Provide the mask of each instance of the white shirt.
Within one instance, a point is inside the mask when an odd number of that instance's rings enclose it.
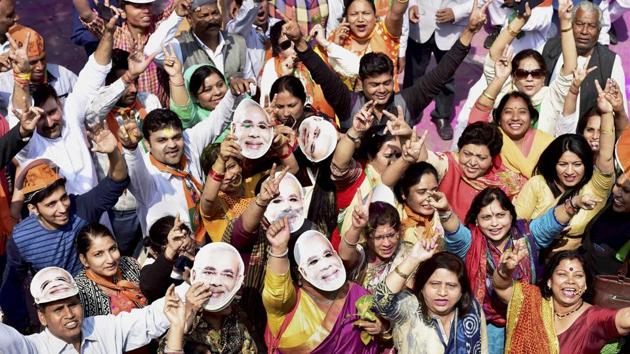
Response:
[[[55,90],[60,99],[60,101],[63,105],[66,99],[72,91],[77,81],[77,75],[68,69],[60,65],[54,64],[47,64],[46,69],[48,73],[48,82]],[[10,70],[6,72],[0,73],[0,113],[6,117],[12,106],[12,97],[14,82],[13,72]],[[17,120],[10,123],[12,127],[17,124]]]
[[[418,24],[409,23],[409,37],[418,43],[426,43],[435,32],[435,41],[438,48],[443,51],[447,51],[453,46],[468,23],[468,19],[472,10],[472,2],[468,0],[447,0],[439,2],[432,0],[411,0],[408,7],[417,6],[420,13],[420,20]],[[435,19],[437,10],[444,8],[452,8],[454,16],[454,23],[437,23]]]
[[[144,236],[148,234],[148,228],[158,219],[164,216],[179,213],[182,221],[191,225],[182,179],[165,172],[159,171],[150,161],[148,154],[143,153],[142,148],[131,150],[123,149],[123,155],[128,166],[130,181],[129,189],[136,198],[138,215]],[[208,118],[183,132],[184,144],[184,152],[189,162],[189,173],[202,184],[205,178],[200,163],[200,156],[204,148],[215,140],[223,131],[231,120],[235,99],[229,89],[217,107],[210,114]]]
[[[273,18],[269,18],[266,30],[264,34],[258,32],[256,27],[253,23],[256,18],[260,5],[251,0],[245,0],[239,9],[235,18],[229,21],[226,28],[229,33],[237,34],[243,36],[246,42],[248,62],[254,75],[259,76],[264,65],[265,57],[265,41],[270,37],[270,28],[280,20]]]
[[[555,125],[556,132],[556,136],[567,133],[576,133],[577,124],[580,116],[580,99],[581,91],[577,98],[576,110],[575,113],[569,116],[562,117],[558,119]],[[615,55],[615,59],[611,73],[611,77],[619,86],[623,101],[625,111],[628,112],[628,108],[626,92],[625,76],[619,55]],[[558,76],[563,64],[563,57],[561,54],[554,68],[551,78],[552,81]],[[588,64],[590,57],[578,56],[577,67],[581,68]],[[600,82],[602,89],[605,83]]]
[[[154,32],[149,38],[144,48],[145,55],[151,55],[158,52],[154,60],[158,65],[163,66],[165,56],[160,46],[164,43],[165,47],[172,45],[174,51],[179,60],[183,63],[183,57],[179,41],[175,37],[177,33],[183,17],[178,16],[174,11],[168,18],[160,23]],[[224,74],[224,57],[223,53],[224,41],[222,34],[219,32],[219,43],[217,47],[214,51],[203,43],[191,30],[192,35],[197,42],[212,60],[215,66],[220,72]],[[256,75],[252,70],[249,60],[246,55],[245,71],[243,74],[244,78],[250,78],[255,79]]]
[[[69,194],[82,194],[93,188],[97,183],[96,174],[84,129],[85,114],[91,98],[104,83],[106,76],[111,68],[111,62],[105,66],[97,63],[92,55],[80,73],[76,84],[63,106],[63,125],[60,138],[52,139],[46,138],[35,132],[26,147],[15,156],[20,165],[24,166],[34,159],[45,158],[49,159],[59,166],[61,174],[67,179],[66,188]],[[17,118],[10,112],[8,117],[17,123]]]
[[[169,328],[170,324],[164,313],[164,297],[155,301],[150,305],[141,309],[134,309],[130,312],[122,312],[117,315],[104,315],[85,318],[82,323],[81,354],[116,354],[126,352],[146,345],[153,339],[160,337]],[[72,354],[77,352],[72,345],[54,336],[48,329],[36,334],[25,336],[13,328],[4,324],[0,324],[0,354]]]
[[[541,52],[546,41],[550,38],[552,25],[553,6],[538,6],[533,9],[530,17],[522,29],[524,36],[513,41],[511,45],[514,49],[514,53],[517,53],[524,49],[535,49]],[[508,24],[508,19],[513,10],[512,8],[501,7],[503,0],[496,0],[489,5],[488,10],[492,24],[504,26]],[[480,3],[479,6],[484,5]]]

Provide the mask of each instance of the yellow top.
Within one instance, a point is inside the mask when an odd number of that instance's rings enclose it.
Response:
[[[327,314],[319,308],[314,301],[306,292],[302,291],[299,306],[291,321],[285,330],[279,343],[279,348],[284,352],[308,352],[313,350],[327,338],[332,328],[326,329],[322,325]],[[273,335],[277,334],[286,316],[293,308],[297,299],[296,289],[291,280],[290,271],[282,275],[275,274],[267,269],[264,280],[264,288],[262,294],[262,300],[266,310],[269,329]]]
[[[541,175],[536,175],[531,178],[523,187],[520,192],[513,200],[518,218],[529,220],[535,219],[557,204],[560,198],[555,198],[552,192]],[[614,175],[607,176],[601,173],[595,166],[592,178],[580,191],[579,195],[589,194],[602,199],[603,203],[598,203],[593,210],[580,210],[571,220],[569,224],[571,230],[565,235],[571,237],[580,237],[584,232],[585,228],[590,221],[605,205],[614,183]]]

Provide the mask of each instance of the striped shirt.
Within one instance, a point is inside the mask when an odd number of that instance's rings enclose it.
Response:
[[[102,214],[114,205],[128,184],[128,179],[122,182],[116,182],[106,177],[96,187],[81,195],[71,195],[70,217],[67,224],[55,230],[49,230],[43,227],[35,215],[31,215],[14,227],[13,234],[7,245],[7,272],[5,281],[0,292],[0,305],[3,309],[9,321],[19,319],[23,301],[22,286],[29,270],[34,274],[43,268],[51,266],[56,266],[65,269],[75,276],[83,267],[79,260],[74,244],[76,234],[82,227],[92,222],[98,222]]]

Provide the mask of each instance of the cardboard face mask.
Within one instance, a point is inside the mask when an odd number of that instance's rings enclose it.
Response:
[[[195,259],[191,272],[191,284],[201,282],[211,286],[212,295],[203,306],[204,310],[212,312],[220,311],[226,308],[232,301],[234,297],[242,285],[244,278],[244,264],[239,253],[234,247],[227,243],[221,242],[215,242],[202,247],[196,255]]]
[[[304,214],[304,193],[301,185],[297,178],[288,172],[280,183],[279,189],[280,195],[276,198],[272,200],[266,209],[264,215],[268,222],[272,223],[286,216],[288,217],[290,232],[295,232],[303,225],[305,217]],[[281,174],[278,171],[276,175]]]
[[[299,268],[299,271],[303,278],[316,288],[323,291],[335,291],[341,288],[346,280],[346,272],[341,259],[325,236],[318,231],[310,230],[300,235],[294,247],[294,257]]]
[[[237,107],[233,116],[232,130],[238,144],[241,148],[241,155],[249,159],[257,159],[265,155],[271,146],[274,134],[272,123],[264,109],[254,101],[250,99],[244,99]]]
[[[329,157],[334,152],[337,142],[337,132],[333,124],[321,117],[315,116],[306,119],[300,124],[298,132],[298,140],[299,146],[303,153],[311,162],[319,162]]]

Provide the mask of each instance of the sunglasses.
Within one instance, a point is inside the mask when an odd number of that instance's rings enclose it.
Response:
[[[292,42],[289,40],[288,40],[278,43],[279,48],[283,51],[288,50],[291,46]]]
[[[543,78],[546,74],[545,70],[541,69],[537,69],[529,71],[524,69],[516,69],[514,73],[514,76],[518,79],[525,79],[529,77],[530,74],[534,79],[538,79]]]

